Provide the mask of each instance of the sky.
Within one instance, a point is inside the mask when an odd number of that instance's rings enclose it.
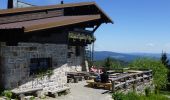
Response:
[[[95,43],[95,50],[98,51],[110,51],[124,53],[132,53],[136,52],[147,53],[160,53],[163,51],[170,53],[170,0],[64,0],[64,3],[84,2],[89,1],[95,1],[105,12],[114,22],[114,24],[102,24],[99,28],[95,33],[95,35],[97,39]],[[61,0],[20,0],[22,1],[30,3],[36,5],[51,5],[60,3]],[[6,4],[7,0],[0,0],[0,8],[2,9],[6,8]]]

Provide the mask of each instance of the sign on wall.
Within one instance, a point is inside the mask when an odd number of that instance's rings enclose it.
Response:
[[[13,8],[22,8],[27,7],[36,6],[34,5],[20,1],[21,0],[13,0]]]

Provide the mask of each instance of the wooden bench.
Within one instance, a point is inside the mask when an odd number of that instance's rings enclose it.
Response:
[[[88,80],[86,81],[90,87],[104,87],[104,89],[106,89],[111,90],[112,88],[112,83],[106,83],[96,82],[93,80]]]
[[[73,78],[71,78],[67,77],[67,83],[73,83]]]
[[[68,73],[67,76],[67,82],[70,83],[70,82],[73,83],[71,82],[78,83],[78,81],[82,81],[83,80],[83,76],[80,75],[76,73]]]

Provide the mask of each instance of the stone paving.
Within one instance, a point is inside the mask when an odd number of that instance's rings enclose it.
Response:
[[[111,98],[111,94],[108,93],[107,90],[100,89],[96,89],[85,87],[86,84],[87,86],[86,81],[81,81],[83,82],[75,83],[70,83],[71,91],[72,92],[66,95],[63,95],[59,97],[55,98],[50,98],[48,97],[44,100],[114,100]]]

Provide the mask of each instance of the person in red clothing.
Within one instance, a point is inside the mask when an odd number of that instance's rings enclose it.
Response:
[[[92,72],[96,73],[97,71],[97,70],[93,65],[90,69],[90,72]]]

